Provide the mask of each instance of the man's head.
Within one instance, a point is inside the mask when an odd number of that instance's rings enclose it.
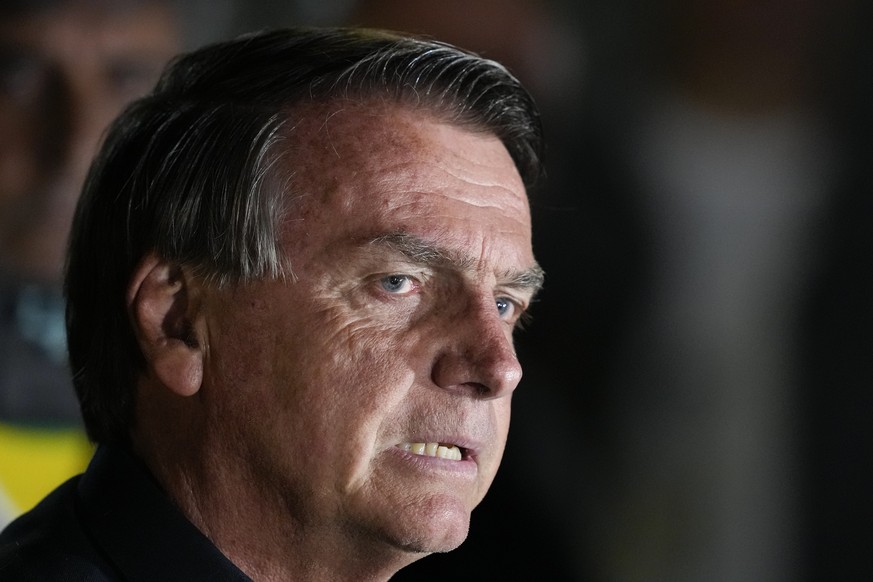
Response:
[[[317,564],[326,552],[337,564],[366,554],[373,563],[453,548],[463,540],[470,511],[481,499],[496,473],[508,429],[510,396],[521,375],[512,346],[512,329],[542,281],[532,254],[525,185],[538,175],[542,140],[537,115],[527,94],[501,66],[443,45],[373,32],[297,30],[266,33],[207,48],[177,60],[150,96],[134,104],[114,125],[88,179],[73,229],[66,284],[71,361],[87,427],[96,441],[132,443],[195,522],[232,558],[257,560],[244,541],[227,542],[227,498],[232,495],[244,521],[254,518],[275,545],[292,544],[299,560]],[[263,557],[248,569],[270,569]]]

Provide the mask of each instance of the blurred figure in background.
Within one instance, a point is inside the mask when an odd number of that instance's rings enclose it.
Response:
[[[648,276],[633,308],[633,324],[616,352],[612,391],[617,406],[614,419],[620,481],[608,513],[602,516],[613,568],[629,580],[689,582],[718,579],[736,581],[794,581],[800,573],[798,437],[800,403],[796,333],[798,318],[820,240],[816,236],[818,223],[838,177],[839,145],[815,91],[823,73],[817,67],[827,32],[824,27],[838,3],[780,1],[715,3],[704,0],[670,0],[656,6],[652,66],[619,104],[611,103],[607,129],[632,182],[646,242]]]
[[[822,258],[846,256],[829,248],[845,237],[832,235],[862,219],[848,220],[839,207],[869,208],[858,201],[870,197],[869,184],[853,189],[851,206],[838,195],[852,177],[851,154],[855,147],[837,118],[858,116],[844,110],[845,78],[854,72],[843,68],[857,12],[853,2],[710,2],[703,0],[589,3],[587,27],[603,35],[591,51],[579,189],[561,189],[568,212],[556,214],[543,231],[557,233],[536,249],[550,280],[533,334],[542,341],[537,357],[574,404],[555,406],[554,419],[580,413],[596,426],[573,436],[575,450],[588,451],[589,463],[577,465],[567,480],[567,492],[584,491],[580,503],[569,505],[600,580],[680,581],[766,581],[859,579],[861,554],[854,551],[850,563],[824,558],[817,541],[829,537],[857,548],[858,528],[839,532],[849,516],[848,505],[869,516],[860,484],[870,485],[869,470],[859,468],[857,451],[840,453],[837,441],[868,452],[870,431],[854,427],[840,439],[838,425],[858,415],[847,403],[862,404],[851,385],[870,376],[854,375],[865,334],[809,313],[809,300],[816,285],[835,291]],[[851,477],[852,487],[827,486],[819,464],[830,456],[830,466]],[[809,473],[832,495],[827,500],[810,496]],[[841,277],[846,289],[861,282],[857,265]],[[840,340],[837,347],[812,336],[827,328]],[[855,299],[854,318],[869,322],[869,309]],[[845,358],[825,373],[822,367],[829,352]],[[820,508],[836,505],[840,490],[846,497],[840,515]],[[854,237],[852,257],[860,256],[863,237]],[[626,37],[605,32],[610,26],[627,28]]]
[[[872,4],[856,2],[851,15],[838,29],[840,38],[849,44],[843,58],[835,62],[834,72],[844,77],[835,79],[829,89],[836,120],[849,145],[845,158],[847,169],[822,220],[828,235],[816,261],[818,265],[805,306],[803,324],[800,330],[803,376],[801,382],[804,410],[800,444],[803,451],[802,544],[799,551],[804,557],[805,572],[798,579],[809,581],[866,580],[873,578],[873,527],[873,462],[873,288],[873,96],[873,37],[868,33],[873,16]]]
[[[182,47],[183,32],[177,7],[169,0],[6,0],[0,4],[0,526],[33,504],[64,479],[82,469],[92,452],[80,428],[80,416],[67,369],[63,304],[60,281],[72,213],[88,167],[104,128],[128,101],[149,91],[166,61]]]

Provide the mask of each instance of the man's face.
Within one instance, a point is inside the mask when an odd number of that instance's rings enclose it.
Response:
[[[352,540],[375,540],[415,552],[444,551],[456,547],[466,535],[471,510],[479,503],[495,476],[507,436],[511,395],[522,374],[512,343],[513,328],[540,281],[531,246],[530,221],[525,189],[510,156],[498,138],[433,120],[426,115],[399,109],[377,110],[351,105],[311,115],[293,131],[291,142],[293,204],[283,230],[283,244],[295,275],[292,280],[255,283],[220,292],[206,302],[207,358],[202,397],[217,410],[214,420],[261,491],[260,498],[281,501],[314,538],[322,533]]]
[[[0,22],[0,267],[28,278],[51,281],[59,278],[71,218],[87,169],[103,130],[127,102],[149,91],[165,62],[181,47],[180,32],[168,8],[157,1],[136,7],[110,8],[112,3],[66,2],[55,7]]]

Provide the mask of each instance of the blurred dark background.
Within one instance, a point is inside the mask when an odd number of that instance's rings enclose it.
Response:
[[[548,142],[547,177],[531,194],[536,254],[547,272],[547,285],[533,310],[534,322],[516,338],[526,375],[514,399],[513,425],[504,464],[490,494],[474,514],[469,540],[456,552],[426,558],[396,576],[396,580],[738,581],[844,581],[873,579],[873,193],[873,41],[869,32],[871,6],[861,0],[314,0],[225,2],[210,12],[188,8],[188,45],[254,29],[287,25],[366,25],[431,35],[504,62],[530,89],[541,106]]]

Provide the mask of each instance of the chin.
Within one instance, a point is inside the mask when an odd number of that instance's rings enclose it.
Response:
[[[395,517],[403,520],[388,532],[394,543],[405,551],[418,554],[442,553],[454,550],[467,538],[470,520],[470,511],[454,499],[436,498],[427,500],[417,506],[411,515],[398,513]]]

